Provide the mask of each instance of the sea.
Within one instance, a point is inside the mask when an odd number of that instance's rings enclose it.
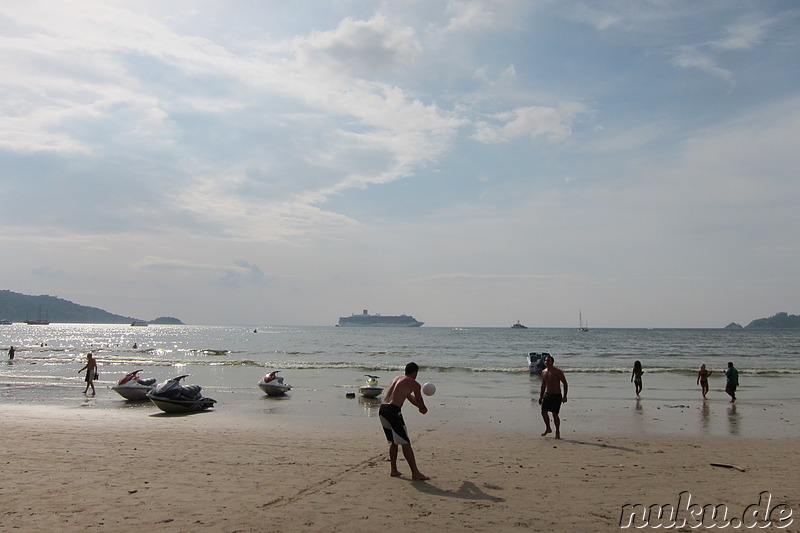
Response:
[[[542,420],[536,407],[542,380],[526,370],[528,352],[550,352],[569,381],[569,401],[562,412],[562,420],[580,432],[630,431],[743,436],[767,433],[778,436],[800,437],[800,331],[703,329],[655,329],[493,328],[426,327],[416,328],[356,328],[325,326],[92,325],[88,324],[0,325],[0,347],[15,346],[15,359],[0,364],[0,403],[78,408],[152,410],[152,405],[126,401],[110,389],[125,373],[142,368],[141,376],[162,380],[187,374],[186,383],[202,385],[204,395],[218,400],[213,411],[251,416],[301,416],[311,412],[346,417],[376,417],[380,399],[351,398],[369,374],[378,375],[384,387],[412,360],[420,366],[419,381],[435,383],[438,391],[426,402],[438,410],[439,422],[458,425],[495,424],[533,434]],[[268,397],[256,387],[260,377],[277,369],[293,390],[283,398]],[[83,395],[83,375],[77,372],[85,363],[87,352],[92,352],[100,364],[96,396]],[[740,384],[735,405],[724,392],[724,371],[730,360],[739,371]],[[700,363],[712,371],[708,399],[703,401],[696,380]],[[642,362],[644,389],[638,400],[629,377],[635,360]]]

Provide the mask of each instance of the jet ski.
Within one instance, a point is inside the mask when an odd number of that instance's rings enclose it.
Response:
[[[551,354],[544,352],[530,352],[528,355],[528,366],[530,374],[534,374],[539,375],[544,370],[545,366],[545,358]]]
[[[276,375],[281,371],[272,371],[264,376],[258,383],[259,388],[269,396],[283,396],[293,387],[285,382],[283,377]]]
[[[181,385],[180,381],[189,375],[181,375],[165,381],[159,384],[146,395],[158,408],[167,413],[183,413],[201,411],[211,408],[216,402],[216,400],[203,397],[201,391],[202,387],[198,385]]]
[[[367,378],[365,384],[359,388],[359,393],[363,396],[367,398],[375,398],[381,394],[384,388],[378,385],[379,376],[371,375],[365,375]]]
[[[147,395],[155,386],[156,382],[156,378],[139,378],[137,374],[143,370],[139,369],[129,373],[124,376],[118,381],[116,386],[110,387],[128,401],[142,401],[148,399]]]

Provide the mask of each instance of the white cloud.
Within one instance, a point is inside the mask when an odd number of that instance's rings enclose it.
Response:
[[[517,108],[511,111],[496,114],[492,117],[494,124],[487,121],[480,121],[476,123],[476,132],[473,137],[480,142],[487,143],[498,143],[520,138],[529,137],[533,139],[543,136],[549,140],[558,141],[565,139],[571,134],[570,124],[576,115],[584,110],[580,104],[566,104],[556,108],[552,107],[532,106]]]
[[[730,71],[719,66],[714,58],[700,50],[699,48],[692,46],[684,46],[676,53],[672,59],[672,63],[683,68],[695,69],[701,71],[729,82],[733,80],[733,76]]]
[[[751,49],[760,44],[764,33],[769,25],[769,21],[758,21],[756,22],[746,22],[738,23],[728,28],[726,36],[721,39],[711,42],[712,47],[722,50],[746,50]]]

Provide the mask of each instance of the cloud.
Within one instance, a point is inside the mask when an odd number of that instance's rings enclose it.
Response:
[[[204,275],[206,274],[216,276],[216,282],[224,286],[234,287],[244,285],[260,285],[270,280],[272,276],[266,274],[257,264],[244,260],[235,260],[232,265],[205,263],[197,263],[182,259],[168,259],[150,256],[137,261],[135,266],[139,269],[151,271],[169,275],[193,273]]]
[[[491,27],[494,21],[493,11],[491,7],[492,2],[480,1],[462,1],[452,0],[447,3],[447,11],[454,14],[449,20],[447,25],[444,31],[454,31],[473,30]]]
[[[344,19],[335,30],[324,32],[318,31],[308,37],[295,39],[295,44],[302,63],[315,68],[326,67],[327,72],[338,71],[344,68],[351,72],[360,73],[388,69],[398,65],[412,61],[421,53],[422,49],[413,29],[409,27],[393,27],[384,16],[377,15],[366,21],[353,20],[349,17]]]
[[[717,54],[724,52],[734,52],[751,50],[761,44],[761,39],[770,22],[763,20],[752,22],[738,22],[728,27],[725,36],[719,39],[698,44],[679,46],[671,60],[673,64],[682,68],[695,69],[732,83],[735,75],[728,69],[719,66],[720,59]]]
[[[728,70],[718,66],[716,60],[696,46],[682,46],[672,58],[671,62],[678,67],[698,70],[719,78],[729,82],[733,81],[733,74]]]
[[[508,112],[498,113],[488,118],[494,122],[480,121],[476,123],[476,131],[473,137],[477,141],[488,144],[506,142],[510,140],[527,137],[534,139],[538,137],[543,137],[553,141],[565,140],[571,133],[570,125],[576,115],[583,111],[583,105],[572,103],[556,107],[532,106],[517,108]]]
[[[763,20],[752,22],[741,22],[732,26],[727,29],[727,35],[721,39],[711,42],[709,46],[721,50],[748,50],[753,48],[762,43],[762,37],[766,30],[770,22]]]
[[[37,277],[55,280],[62,279],[65,277],[65,271],[58,269],[54,269],[48,266],[41,266],[30,269],[32,274]]]

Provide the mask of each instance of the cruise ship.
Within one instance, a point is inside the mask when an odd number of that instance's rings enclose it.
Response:
[[[383,316],[379,314],[370,314],[366,309],[360,314],[353,314],[347,317],[340,317],[338,326],[345,327],[421,327],[424,323],[417,320],[413,317],[408,315],[387,316]]]

